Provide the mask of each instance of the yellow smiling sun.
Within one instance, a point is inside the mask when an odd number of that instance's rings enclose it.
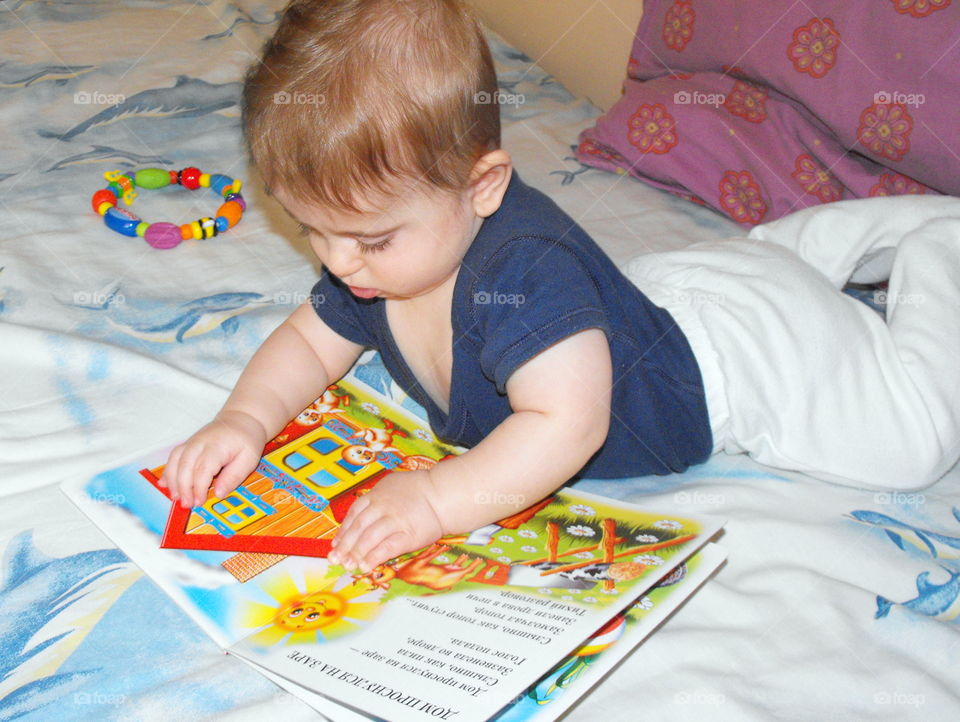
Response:
[[[373,601],[358,601],[358,598],[371,593],[367,587],[347,584],[351,577],[329,578],[314,571],[304,571],[304,585],[298,585],[289,572],[285,571],[261,584],[261,588],[277,602],[276,606],[249,600],[242,611],[242,625],[249,628],[261,628],[247,640],[263,646],[271,646],[283,643],[289,644],[318,643],[336,638],[353,631],[374,618],[379,610],[380,604],[376,600],[382,593],[372,593]],[[344,583],[340,589],[333,589],[341,579]]]

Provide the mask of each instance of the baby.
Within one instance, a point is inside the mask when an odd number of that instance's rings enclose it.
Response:
[[[244,129],[250,152],[270,193],[300,226],[325,269],[310,298],[275,330],[253,357],[217,418],[172,451],[161,481],[185,508],[203,503],[212,481],[215,495],[225,496],[253,470],[267,441],[351,367],[365,347],[378,348],[392,377],[425,407],[437,436],[470,449],[429,469],[392,474],[353,504],[333,544],[332,560],[363,570],[449,534],[469,531],[535,503],[574,476],[621,477],[679,472],[718,451],[747,452],[760,462],[854,485],[908,489],[932,483],[957,461],[960,369],[960,200],[945,198],[906,198],[845,202],[800,213],[754,230],[748,238],[705,243],[677,252],[640,256],[622,274],[579,226],[544,195],[522,183],[501,145],[496,77],[481,29],[459,0],[293,0],[244,86]],[[892,262],[888,323],[838,290],[864,258],[872,265]]]

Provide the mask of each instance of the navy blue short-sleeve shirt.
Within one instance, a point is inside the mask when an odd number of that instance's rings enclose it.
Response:
[[[449,411],[445,415],[418,383],[399,351],[388,326],[384,299],[359,300],[335,277],[325,271],[313,290],[314,309],[333,330],[350,341],[379,350],[389,374],[427,411],[432,429],[443,440],[469,447],[477,444],[512,412],[506,393],[506,383],[516,368],[556,343],[582,330],[598,328],[607,335],[613,364],[612,415],[607,440],[577,476],[602,478],[678,472],[705,460],[712,451],[712,437],[700,371],[686,338],[667,311],[656,306],[625,277],[596,243],[548,197],[523,183],[514,172],[500,208],[484,222],[463,259],[455,285],[451,315],[454,342]],[[571,398],[571,404],[590,404],[590,400]]]

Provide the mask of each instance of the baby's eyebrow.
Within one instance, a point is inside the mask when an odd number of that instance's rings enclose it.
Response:
[[[366,231],[353,231],[347,230],[333,231],[334,235],[365,238],[375,238],[387,235],[394,232],[400,228],[403,224],[399,224],[385,229],[372,232]],[[281,205],[281,207],[290,218],[297,223],[323,236],[324,234],[310,225],[298,219],[287,209]]]

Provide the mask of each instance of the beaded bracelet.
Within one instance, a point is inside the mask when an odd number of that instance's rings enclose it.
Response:
[[[206,174],[193,166],[177,171],[148,168],[125,174],[118,170],[104,173],[108,186],[95,192],[92,197],[91,204],[94,210],[104,217],[106,226],[123,235],[134,237],[140,236],[154,248],[165,249],[174,247],[184,240],[211,238],[233,227],[239,222],[246,207],[246,203],[240,193],[241,181],[221,174]],[[118,207],[118,197],[129,206],[137,195],[135,187],[150,189],[160,188],[172,184],[179,184],[191,190],[207,186],[224,199],[214,218],[206,217],[181,225],[165,222],[147,223],[126,209]]]

